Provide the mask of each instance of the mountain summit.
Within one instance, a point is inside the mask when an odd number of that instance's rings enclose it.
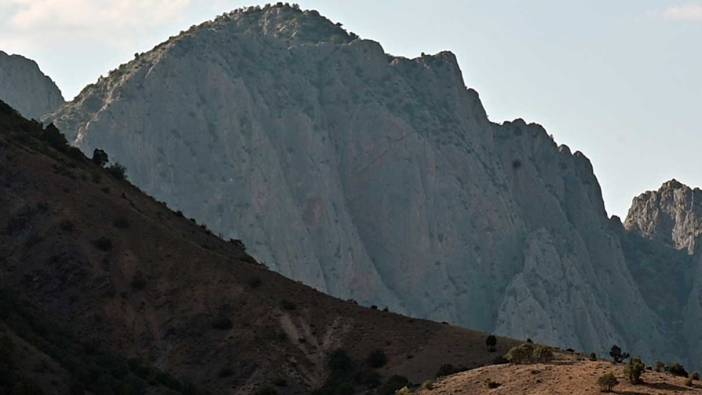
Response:
[[[673,179],[663,184],[659,190],[646,192],[635,198],[629,211],[624,225],[628,230],[640,233],[644,237],[659,240],[678,249],[686,250],[693,255],[697,250],[699,239],[702,235],[702,191],[698,188],[693,189]]]
[[[463,326],[605,354],[614,342],[644,358],[689,360],[687,341],[691,335],[642,294],[634,269],[651,256],[627,249],[650,240],[613,226],[604,209],[600,188],[587,157],[555,142],[541,126],[520,119],[498,125],[489,120],[476,91],[466,87],[454,54],[446,52],[409,59],[386,54],[377,42],[358,38],[315,12],[279,5],[239,10],[187,30],[128,62],[83,90],[77,98],[49,117],[85,153],[101,147],[128,168],[130,179],[148,193],[204,223],[223,236],[243,239],[251,252],[276,271],[338,297]],[[698,313],[691,307],[687,323],[696,329]]]
[[[50,78],[42,73],[36,62],[18,55],[9,55],[0,50],[0,98],[28,118],[39,119],[46,114],[54,111],[65,102],[60,91]]]

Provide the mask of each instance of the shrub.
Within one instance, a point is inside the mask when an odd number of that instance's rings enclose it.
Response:
[[[52,123],[47,126],[43,131],[40,136],[40,138],[48,142],[49,145],[59,150],[64,151],[68,148],[68,143],[65,137]]]
[[[679,363],[675,363],[672,365],[667,366],[665,370],[672,374],[676,376],[687,377],[688,377],[688,373],[683,366]]]
[[[287,311],[291,311],[296,309],[296,305],[294,303],[287,300],[282,300],[281,303],[280,302],[282,308]]]
[[[127,178],[126,173],[126,168],[122,165],[118,163],[114,163],[106,168],[106,169],[110,175],[119,180],[124,180]]]
[[[533,351],[532,356],[534,361],[541,363],[546,363],[552,361],[554,357],[553,353],[550,348],[542,346],[537,346]]]
[[[493,335],[488,335],[485,341],[489,352],[495,352],[496,348],[495,349],[497,342],[497,338]]]
[[[622,362],[629,357],[629,354],[627,353],[622,352],[621,348],[617,345],[613,345],[610,351],[610,355],[615,363],[620,363]]]
[[[496,382],[491,380],[492,379],[488,379],[486,382],[487,386],[489,389],[493,389],[497,388],[501,386],[501,383]]]
[[[639,358],[632,358],[629,363],[625,369],[625,375],[627,375],[629,380],[632,384],[637,384],[642,383],[641,376],[645,369],[645,366]]]
[[[614,374],[610,372],[599,377],[597,382],[602,392],[611,392],[614,387],[619,383],[617,379]]]
[[[535,348],[532,344],[528,343],[524,343],[509,350],[505,357],[508,361],[512,363],[519,364],[529,363],[533,361],[533,355]]]
[[[422,389],[431,390],[434,388],[434,382],[431,380],[427,380],[423,382],[420,388]]]
[[[112,243],[110,239],[105,237],[100,237],[100,238],[93,241],[93,245],[97,248],[102,251],[110,251],[112,248]]]
[[[388,359],[385,353],[381,350],[375,350],[369,354],[366,360],[367,364],[372,368],[377,369],[383,367],[387,363]]]
[[[276,390],[270,387],[265,387],[260,389],[255,392],[255,395],[277,395],[278,393]]]
[[[437,372],[435,376],[438,378],[439,377],[448,376],[452,374],[460,372],[467,369],[464,369],[458,368],[451,364],[444,364],[442,365],[441,365]]]
[[[695,380],[699,381],[700,379],[700,374],[698,372],[694,372],[691,376],[692,379]]]
[[[655,365],[655,371],[657,372],[661,372],[665,371],[665,366],[663,362],[659,361],[657,361]]]
[[[397,375],[393,375],[378,389],[377,394],[382,395],[394,395],[396,391],[408,385],[409,383],[408,379],[405,377]]]
[[[594,353],[591,353],[589,359],[592,361],[597,361],[597,357],[596,353],[592,352]]]
[[[109,159],[107,154],[105,151],[96,148],[93,153],[92,158],[92,162],[101,167],[103,167],[108,163]]]

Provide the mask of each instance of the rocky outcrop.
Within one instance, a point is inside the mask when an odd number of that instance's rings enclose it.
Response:
[[[663,184],[659,191],[648,191],[635,198],[629,211],[625,224],[627,230],[636,232],[647,238],[658,240],[677,249],[686,249],[691,255],[696,252],[697,242],[702,234],[702,191],[698,188],[693,189],[675,180],[671,180]]]
[[[336,296],[464,326],[601,353],[615,342],[646,358],[668,359],[684,353],[661,328],[659,315],[647,304],[630,270],[619,229],[614,229],[604,210],[600,189],[587,157],[555,143],[542,127],[519,120],[498,125],[489,121],[476,91],[466,88],[454,55],[448,52],[411,59],[387,55],[378,43],[357,38],[314,12],[276,6],[230,13],[186,31],[122,66],[91,86],[51,117],[85,153],[99,147],[127,166],[130,179],[144,190],[227,237],[242,238],[251,252],[277,271]]]
[[[46,114],[54,111],[64,103],[60,90],[50,78],[42,73],[37,64],[33,61],[18,55],[9,55],[0,50],[0,99],[14,108],[28,118],[39,119]]]

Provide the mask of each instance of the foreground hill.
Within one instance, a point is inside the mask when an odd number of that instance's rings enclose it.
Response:
[[[607,218],[598,183],[587,157],[555,142],[542,127],[519,120],[498,124],[490,122],[475,90],[466,88],[454,54],[447,52],[410,59],[388,55],[377,42],[361,39],[316,13],[280,4],[234,11],[180,33],[89,86],[72,102],[50,117],[84,153],[103,147],[128,168],[131,180],[139,187],[227,237],[242,238],[252,253],[282,274],[344,299],[348,298],[421,317],[587,351],[604,352],[614,343],[647,359],[693,361],[686,346],[689,334],[644,296],[631,270],[641,262],[674,254],[672,246],[626,249],[648,241]],[[670,295],[678,285],[666,282]]]
[[[497,353],[485,352],[485,334],[362,307],[330,297],[266,269],[247,255],[239,241],[227,242],[144,194],[129,183],[84,158],[79,151],[63,145],[57,130],[24,120],[4,103],[0,103],[0,330],[0,392],[23,385],[43,387],[45,393],[81,393],[85,388],[95,393],[253,393],[270,386],[280,393],[307,393],[328,383],[359,389],[381,385],[392,375],[402,375],[414,383],[433,377],[443,363],[469,367],[484,366],[515,343],[507,339],[499,339]],[[374,362],[365,361],[376,350]]]
[[[698,380],[688,381],[686,377],[675,376],[669,373],[647,370],[641,375],[643,383],[632,385],[628,380],[624,364],[616,365],[606,361],[590,361],[570,355],[548,364],[527,364],[521,365],[511,364],[487,366],[464,372],[440,379],[415,392],[420,395],[471,395],[484,394],[529,395],[547,394],[554,395],[594,395],[603,393],[597,379],[608,373],[613,373],[619,382],[614,388],[613,393],[620,394],[655,395],[682,394],[702,394],[702,383]]]
[[[60,91],[50,78],[42,73],[36,62],[18,55],[9,55],[0,50],[0,99],[10,105],[28,118],[39,119],[43,116],[54,111],[65,102]]]

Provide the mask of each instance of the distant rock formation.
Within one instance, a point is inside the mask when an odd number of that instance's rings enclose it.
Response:
[[[54,111],[64,103],[60,90],[50,78],[42,73],[38,66],[34,61],[18,55],[9,55],[0,50],[0,99],[10,105],[27,118],[38,119],[47,114]]]
[[[688,358],[680,330],[669,332],[658,311],[642,294],[628,260],[641,256],[622,245],[648,242],[607,218],[599,186],[587,157],[555,143],[541,126],[518,120],[501,124],[490,123],[476,91],[466,88],[454,54],[447,52],[410,59],[388,55],[377,42],[357,38],[317,13],[283,6],[273,6],[230,13],[191,29],[145,53],[89,87],[50,118],[86,153],[99,147],[127,166],[130,179],[143,189],[226,237],[242,238],[251,252],[277,271],[336,296],[441,321],[603,354],[614,343],[648,359]]]

